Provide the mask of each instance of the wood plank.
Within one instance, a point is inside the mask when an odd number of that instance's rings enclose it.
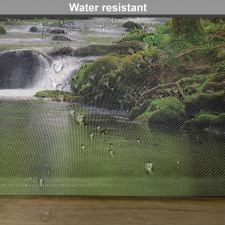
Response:
[[[170,225],[174,224],[181,225],[225,225],[225,200],[221,198],[215,199],[166,199],[144,198],[111,198],[77,197],[0,197],[0,225],[40,225],[44,224],[55,225],[73,224],[86,225],[102,224],[107,225],[123,225],[127,224],[132,225]]]

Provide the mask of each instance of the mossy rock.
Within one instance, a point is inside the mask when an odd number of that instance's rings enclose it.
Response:
[[[101,58],[92,63],[87,63],[81,66],[80,70],[72,77],[72,81],[71,85],[75,92],[84,93],[84,89],[86,91],[90,88],[93,90],[88,94],[96,94],[101,91],[100,86],[103,84],[100,82],[103,82],[102,79],[105,75],[113,71],[118,68],[122,60],[118,58],[113,56],[105,56]],[[87,97],[89,96],[85,96],[83,97]]]
[[[183,105],[177,98],[173,97],[167,97],[169,98],[164,98],[155,100],[151,102],[151,104],[147,110],[141,115],[137,118],[137,121],[142,121],[147,122],[151,125],[154,126],[162,126],[175,127],[179,127],[183,124],[185,116],[185,111]]]
[[[51,98],[58,101],[74,102],[78,102],[79,101],[79,97],[74,95],[73,93],[69,92],[62,91],[58,90],[46,90],[38,92],[35,95],[35,97],[50,98]]]
[[[214,92],[222,90],[225,90],[225,84],[222,82],[206,82],[202,87],[202,91],[207,93],[207,92],[211,93],[209,92]]]
[[[217,114],[209,112],[199,112],[199,113],[195,115],[192,119],[185,122],[185,127],[189,129],[191,128],[196,130],[208,128],[212,126],[215,127],[224,127],[225,129],[225,113]]]
[[[52,34],[65,34],[66,33],[65,30],[61,29],[55,29],[49,32]]]
[[[152,47],[147,49],[125,57],[123,58],[119,58],[111,55],[105,56],[92,63],[85,64],[80,69],[72,78],[72,89],[78,94],[82,95],[85,102],[101,104],[104,108],[110,98],[111,105],[123,107],[125,109],[130,109],[134,106],[135,102],[134,98],[132,96],[136,95],[137,90],[143,89],[143,86],[147,86],[151,88],[158,85],[159,80],[162,73],[162,67],[155,64],[155,63],[159,57],[157,50]]]
[[[184,100],[185,105],[185,109],[188,115],[191,116],[195,115],[196,114],[201,110],[216,112],[221,112],[225,111],[225,92],[223,91],[218,91],[220,92],[210,93],[199,93],[188,96],[185,97],[185,102]]]
[[[149,106],[150,106],[151,102],[151,100],[149,99],[145,99],[141,105],[140,106],[136,106],[133,108],[131,110],[129,114],[129,118],[130,120],[134,120],[139,116],[144,113]]]
[[[99,56],[106,55],[110,53],[114,53],[120,56],[124,56],[131,53],[131,50],[133,54],[134,53],[140,51],[144,49],[144,47],[143,43],[136,42],[132,41],[129,41],[120,43],[115,43],[112,45],[91,45],[86,47],[80,48],[75,50],[74,55],[77,56]]]
[[[66,37],[61,35],[56,35],[58,36],[54,36],[52,39],[52,40],[57,41],[72,41],[72,40]]]
[[[122,26],[129,29],[143,29],[142,26],[132,21],[127,21],[129,22],[124,23]]]
[[[145,43],[146,47],[147,46],[151,45],[152,46],[156,45],[155,40],[156,39],[155,36],[157,34],[150,32],[149,32],[142,30],[133,30],[128,34],[130,35],[124,36],[121,40],[120,38],[119,42],[128,41],[137,41]]]
[[[62,55],[67,56],[73,56],[74,54],[74,49],[70,47],[64,47],[57,49],[50,51],[52,52],[47,53],[52,56],[64,56]]]
[[[6,34],[7,33],[5,27],[1,25],[0,26],[0,34]]]
[[[38,28],[34,26],[35,27],[32,27],[28,30],[31,32],[36,32],[34,33],[38,32]]]

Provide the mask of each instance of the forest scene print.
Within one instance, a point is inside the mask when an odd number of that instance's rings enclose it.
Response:
[[[56,17],[12,16],[8,18],[0,16],[0,139],[0,195],[38,195],[115,196],[224,196],[225,175],[225,18],[189,17],[158,18],[142,17]]]

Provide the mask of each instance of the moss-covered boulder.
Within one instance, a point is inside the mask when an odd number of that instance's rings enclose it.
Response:
[[[188,96],[187,95],[184,102],[185,106],[185,109],[188,115],[188,116],[192,116],[196,114],[200,111],[202,110],[214,112],[224,112],[225,110],[225,92],[223,91],[217,91],[219,92],[209,93],[199,93]]]
[[[74,54],[74,49],[70,47],[64,47],[56,49],[55,49],[49,52],[48,54],[52,56],[64,56],[62,55],[67,56],[73,56]]]
[[[186,128],[189,129],[202,130],[211,127],[221,128],[225,129],[225,113],[219,113],[221,114],[209,112],[202,111],[204,112],[200,112],[197,114],[191,119],[186,121],[185,124]]]
[[[129,29],[143,29],[142,26],[137,23],[136,23],[132,21],[127,21],[129,22],[124,23],[122,26]]]
[[[151,102],[150,106],[149,106],[145,112],[136,119],[138,121],[148,122],[151,126],[157,126],[180,127],[183,123],[185,118],[185,111],[183,105],[177,98],[173,97],[168,97],[166,98],[158,99]]]
[[[1,25],[0,26],[0,34],[6,34],[7,33],[5,27]]]
[[[35,95],[35,97],[48,98],[50,98],[57,101],[76,102],[79,102],[79,97],[75,96],[73,93],[69,92],[62,91],[58,90],[42,90],[44,91],[37,92]]]
[[[145,87],[151,88],[157,85],[161,76],[167,71],[162,66],[156,63],[159,58],[159,53],[152,47],[134,54],[128,55],[122,59],[111,55],[105,56],[92,63],[84,64],[72,79],[72,87],[76,93],[82,95],[84,100],[91,103],[105,104],[110,99],[111,103],[109,103],[111,106],[120,107],[131,109],[134,105],[136,101],[136,97],[138,93],[143,91]]]
[[[58,36],[54,36],[52,39],[52,40],[57,41],[72,41],[72,40],[62,35],[56,35]]]
[[[150,106],[151,102],[151,100],[149,99],[145,99],[141,105],[133,107],[130,112],[129,114],[129,118],[130,120],[134,120],[139,116],[144,113],[149,106]]]
[[[124,41],[126,42],[119,43],[115,43],[112,45],[91,45],[86,47],[80,48],[75,50],[74,55],[77,56],[100,56],[105,55],[110,53],[114,53],[118,55],[119,56],[125,56],[125,55],[134,53],[139,51],[144,50],[145,45],[143,45],[143,43],[132,41]]]
[[[116,97],[114,94],[114,90],[111,88],[107,78],[107,74],[111,73],[119,67],[122,62],[121,59],[113,56],[105,56],[92,63],[88,63],[83,65],[77,73],[73,76],[71,84],[74,91],[79,94],[83,97],[84,102],[88,103],[99,104],[99,105],[111,108],[119,103],[118,102],[119,96]]]
[[[141,30],[133,30],[129,33],[130,34],[122,38],[119,42],[130,41],[136,41],[145,42],[148,38],[148,40],[153,39],[154,39],[154,35],[156,34],[149,32],[151,33]]]

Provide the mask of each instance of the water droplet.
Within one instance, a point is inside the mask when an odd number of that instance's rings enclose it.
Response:
[[[48,210],[44,210],[42,213],[42,220],[45,221],[49,221],[51,218],[51,212]]]
[[[43,178],[39,179],[40,188],[41,187],[43,186],[44,179]]]
[[[95,78],[95,75],[93,74],[92,74],[88,77],[92,80],[96,79]]]
[[[75,111],[71,109],[71,110],[68,111],[71,116],[74,116]]]
[[[134,54],[135,53],[135,49],[131,48],[129,48],[128,51],[129,54]]]
[[[153,163],[147,162],[145,165],[145,169],[150,173],[152,173],[153,167]]]
[[[180,163],[178,159],[177,163],[179,166]]]
[[[90,135],[91,140],[93,141],[93,138],[94,134],[92,132]]]
[[[141,143],[140,138],[136,138],[138,139],[136,140],[139,145]]]
[[[107,82],[103,82],[103,85],[107,87],[109,86],[109,81],[105,81]]]
[[[86,146],[85,145],[81,145],[81,149],[84,150],[85,150]]]
[[[109,150],[109,153],[112,158],[115,154],[116,153],[112,150]]]
[[[59,62],[56,62],[54,65],[54,69],[56,73],[60,72],[63,68],[63,64]]]
[[[79,124],[83,124],[84,119],[84,115],[80,114],[76,115],[76,120]]]

